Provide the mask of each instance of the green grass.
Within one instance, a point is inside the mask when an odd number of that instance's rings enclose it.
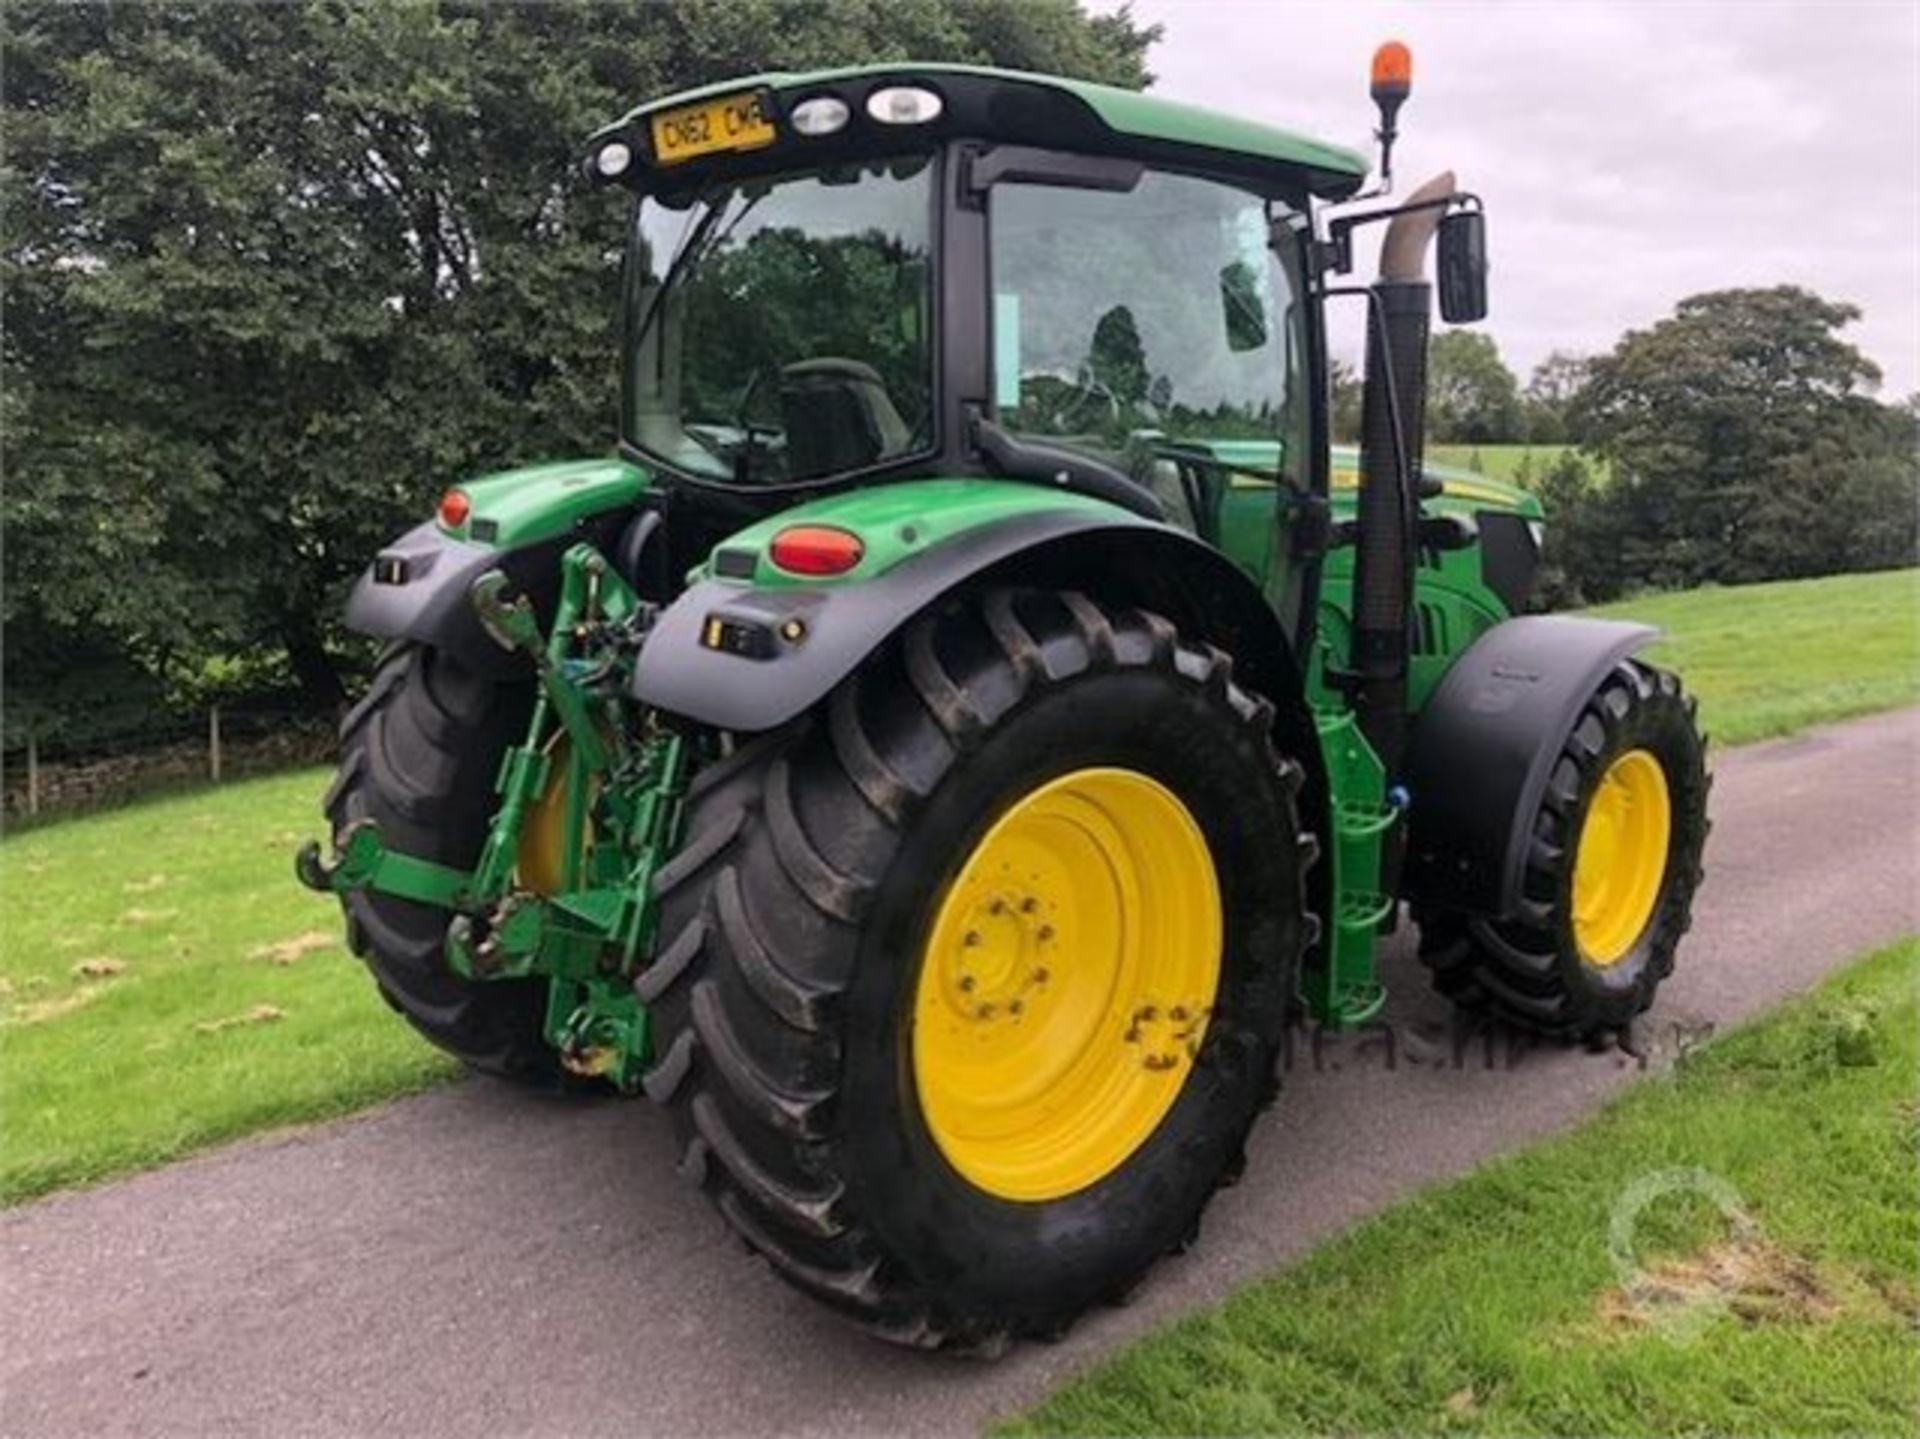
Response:
[[[1478,470],[1489,478],[1510,483],[1522,483],[1521,469],[1524,464],[1536,478],[1575,446],[1560,444],[1529,445],[1525,444],[1431,444],[1426,447],[1426,459],[1432,463],[1467,470],[1475,468],[1474,461],[1478,458]],[[1598,474],[1604,471],[1605,463],[1591,456],[1585,456],[1587,464]]]
[[[1221,1306],[1157,1333],[1002,1427],[1001,1433],[1200,1433],[1833,1434],[1914,1433],[1920,1371],[1915,1362],[1920,1234],[1914,1163],[1920,1128],[1916,987],[1920,945],[1910,941],[1871,957],[1771,1017],[1696,1051],[1675,1075],[1643,1082],[1579,1129],[1387,1210]],[[1743,1241],[1714,1205],[1673,1194],[1642,1209],[1631,1252],[1654,1283],[1642,1305],[1625,1290],[1608,1251],[1609,1217],[1637,1179],[1695,1166],[1727,1183],[1743,1202],[1755,1228]]]
[[[13,1202],[48,1190],[167,1160],[210,1143],[278,1124],[333,1115],[439,1081],[454,1071],[379,1000],[362,966],[344,952],[338,906],[294,883],[290,858],[299,840],[321,833],[317,803],[327,775],[306,771],[153,802],[12,836],[0,848],[0,1201]],[[295,958],[279,964],[266,948],[278,944]]]
[[[1920,701],[1920,570],[1898,571],[1641,596],[1600,608],[1593,613],[1638,619],[1663,627],[1669,636],[1651,652],[1655,660],[1676,670],[1701,700],[1703,723],[1718,744],[1732,744],[1792,733],[1806,727]]]

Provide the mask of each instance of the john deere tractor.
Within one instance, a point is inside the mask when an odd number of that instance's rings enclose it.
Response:
[[[1125,1295],[1156,1257],[1187,1242],[1274,1094],[1287,1025],[1364,1026],[1380,1011],[1379,936],[1410,921],[1438,987],[1472,1010],[1572,1039],[1619,1032],[1649,1005],[1688,924],[1706,830],[1703,743],[1677,679],[1634,656],[1653,634],[1637,624],[1524,613],[1542,539],[1539,506],[1523,491],[1422,465],[1430,248],[1447,321],[1485,313],[1484,209],[1444,175],[1398,203],[1386,197],[1407,52],[1390,44],[1376,58],[1380,183],[1352,151],[1139,93],[996,69],[910,63],[748,78],[643,105],[590,139],[586,173],[629,192],[618,454],[497,473],[449,488],[432,517],[378,554],[351,597],[348,625],[391,644],[343,728],[327,855],[309,845],[299,874],[343,901],[349,936],[387,998],[428,1039],[480,1070],[542,1085],[643,1093],[672,1114],[681,1171],[785,1280],[888,1338],[989,1351]],[[1330,445],[1325,309],[1345,296],[1367,320],[1363,436],[1356,457]],[[1384,224],[1378,279],[1349,284],[1356,229]]]

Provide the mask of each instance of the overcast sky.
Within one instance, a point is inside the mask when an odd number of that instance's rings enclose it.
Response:
[[[1373,45],[1393,37],[1414,52],[1413,96],[1402,110],[1394,170],[1401,195],[1446,166],[1487,201],[1492,262],[1490,331],[1521,379],[1552,348],[1602,352],[1627,328],[1651,325],[1684,296],[1707,289],[1792,282],[1859,305],[1865,316],[1845,333],[1884,369],[1887,400],[1920,389],[1920,5],[1907,0],[1860,3],[1630,3],[1311,0],[1134,0],[1134,16],[1166,27],[1149,60],[1159,94],[1242,113],[1373,153],[1366,72]],[[1336,330],[1337,349],[1357,355],[1357,326]]]

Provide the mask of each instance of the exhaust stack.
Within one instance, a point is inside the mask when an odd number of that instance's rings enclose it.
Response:
[[[1353,701],[1360,726],[1390,776],[1396,775],[1405,746],[1408,651],[1418,490],[1423,454],[1428,335],[1432,288],[1425,275],[1426,257],[1445,207],[1437,204],[1394,216],[1382,242],[1379,278],[1370,289],[1361,436],[1358,546],[1355,559],[1351,668],[1354,679]],[[1447,171],[1424,184],[1405,202],[1410,206],[1439,201],[1455,192],[1454,175]]]

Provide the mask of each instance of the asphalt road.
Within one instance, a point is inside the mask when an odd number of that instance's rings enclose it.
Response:
[[[1295,1052],[1280,1105],[1257,1132],[1245,1181],[1215,1202],[1197,1247],[1157,1269],[1132,1307],[1095,1314],[1061,1344],[1024,1346],[994,1365],[897,1351],[860,1336],[788,1291],[728,1238],[703,1201],[675,1176],[664,1119],[641,1103],[569,1105],[474,1082],[388,1106],[357,1119],[253,1142],[96,1190],[57,1196],[0,1216],[0,1426],[7,1434],[330,1433],[926,1434],[971,1431],[1168,1316],[1215,1298],[1400,1195],[1571,1121],[1635,1075],[1626,1055],[1565,1049],[1469,1050],[1457,1063],[1446,1020],[1400,940],[1388,954],[1397,1049],[1348,1042]],[[1718,755],[1712,843],[1694,931],[1647,1027],[1657,1056],[1799,990],[1848,956],[1916,929],[1918,709]]]

